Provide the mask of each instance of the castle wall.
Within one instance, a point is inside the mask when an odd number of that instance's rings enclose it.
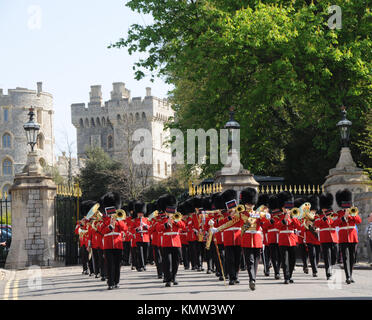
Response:
[[[9,89],[7,96],[0,90],[0,165],[0,190],[3,191],[4,187],[12,184],[15,174],[21,172],[27,161],[27,155],[30,149],[27,143],[25,132],[23,126],[29,119],[28,113],[31,106],[34,106],[35,119],[40,125],[40,129],[39,133],[43,138],[41,143],[34,147],[41,159],[41,161],[48,165],[54,165],[54,150],[53,146],[54,142],[53,125],[53,98],[51,94],[42,91],[42,84],[38,82],[38,90],[31,90],[23,88]],[[4,170],[4,160],[11,160],[12,166],[12,174],[8,176]],[[8,148],[3,138],[5,133],[11,136],[10,142],[12,142]],[[4,110],[8,110],[6,115]]]

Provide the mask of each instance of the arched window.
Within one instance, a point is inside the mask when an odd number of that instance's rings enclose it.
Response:
[[[7,159],[6,158],[3,162],[3,175],[5,176],[9,176],[13,175],[13,165],[11,160]]]
[[[96,121],[97,126],[100,126],[101,125],[100,120],[97,116]]]
[[[8,199],[6,200],[11,200],[11,196],[9,192],[9,190],[11,186],[8,184],[4,186],[2,190],[2,198],[3,200]],[[5,198],[5,193],[8,196],[6,197]]]
[[[142,120],[146,120],[146,115],[144,111],[142,114]]]
[[[136,121],[138,121],[140,117],[138,112],[137,114],[136,112],[135,117]]]
[[[3,146],[3,148],[11,148],[11,138],[10,134],[6,133],[3,136],[2,142]]]
[[[80,119],[80,127],[83,128],[84,127],[84,123],[83,119]]]
[[[103,116],[102,121],[102,126],[105,126],[106,124],[105,118]]]
[[[85,127],[89,127],[89,121],[86,117],[85,122]]]
[[[119,114],[117,115],[117,119],[120,123],[122,119],[121,120],[121,115]]]
[[[44,136],[41,134],[39,134],[37,138],[37,147],[41,150],[45,149],[44,148]]]
[[[133,123],[133,115],[131,112],[129,116],[130,123]]]
[[[9,110],[8,108],[4,108],[3,112],[3,116],[4,122],[8,122],[9,120]]]
[[[108,147],[109,149],[113,148],[113,139],[112,135],[109,135],[108,138]]]
[[[94,127],[95,127],[95,123],[93,118],[91,118],[91,126]]]

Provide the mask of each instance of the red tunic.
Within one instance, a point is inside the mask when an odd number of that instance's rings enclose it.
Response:
[[[256,220],[256,227],[251,229],[246,230],[242,236],[241,243],[241,247],[248,248],[262,248],[263,246],[264,238],[263,234],[262,227],[261,227],[263,223],[262,219],[258,218]]]
[[[128,227],[124,221],[115,221],[115,226],[113,230],[111,230],[109,226],[110,224],[111,218],[109,217],[105,217],[104,216],[102,225],[100,226],[98,230],[103,234],[103,249],[123,249],[122,233],[120,232],[125,231],[129,228]]]
[[[131,233],[135,233],[136,237],[136,242],[150,242],[150,237],[149,232],[150,224],[147,218],[143,217],[141,218],[137,218],[133,220],[130,227]]]
[[[225,247],[228,246],[240,246],[241,244],[241,227],[243,223],[241,219],[238,221],[233,225],[222,231],[223,233],[223,243]],[[221,221],[221,225],[223,225],[231,220],[228,219],[230,218],[226,218]]]
[[[265,221],[263,225],[263,227],[266,233],[266,243],[267,245],[274,244],[278,244],[279,238],[279,230],[275,225],[278,220],[281,219],[283,215],[280,213],[278,214],[272,214],[272,215],[271,219]],[[274,220],[274,223],[270,223],[272,222],[269,220]]]
[[[185,224],[182,220],[177,222],[173,222],[170,226],[166,223],[168,222],[168,218],[165,218],[158,224],[156,229],[160,232],[163,232],[162,237],[163,235],[162,242],[162,247],[180,247],[182,246],[180,237],[180,233],[181,231],[186,229],[186,225]]]
[[[300,229],[301,225],[297,218],[289,218],[284,222],[287,224],[283,224],[283,220],[284,218],[282,215],[282,219],[278,219],[277,221],[274,225],[279,231],[279,240],[278,242],[279,246],[296,246],[297,244],[297,237],[295,233],[295,229]]]
[[[362,221],[360,216],[358,215],[354,216],[350,216],[345,220],[347,221],[343,221],[342,218],[345,214],[345,210],[341,210],[337,212],[339,216],[334,222],[334,226],[338,226],[339,228],[338,234],[339,238],[339,243],[358,243],[358,236],[356,228],[356,224],[360,224]]]
[[[323,214],[315,218],[314,225],[317,228],[319,228],[319,239],[320,243],[328,243],[332,242],[334,243],[338,243],[338,238],[334,223],[334,222],[331,218]],[[325,216],[327,219],[325,222],[323,219]]]

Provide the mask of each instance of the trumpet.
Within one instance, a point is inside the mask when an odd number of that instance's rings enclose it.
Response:
[[[114,218],[119,221],[127,219],[126,218],[126,212],[122,209],[118,209],[114,215]]]
[[[299,208],[295,207],[290,210],[290,215],[293,219],[294,216],[295,218],[299,217],[300,213],[300,212]]]
[[[352,208],[348,209],[349,215],[352,216],[357,216],[359,213],[359,209],[356,207],[350,207]]]
[[[180,221],[183,217],[183,215],[179,212],[177,212],[173,214],[171,218],[173,220],[176,222]]]

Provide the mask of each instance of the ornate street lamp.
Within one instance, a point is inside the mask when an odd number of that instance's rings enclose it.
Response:
[[[28,143],[31,147],[31,152],[35,151],[34,150],[34,146],[38,143],[37,142],[38,133],[40,129],[40,125],[34,121],[34,116],[35,116],[33,107],[31,107],[28,114],[29,116],[29,121],[23,126],[25,131],[26,131],[27,145]]]
[[[337,124],[337,126],[340,130],[342,147],[347,147],[349,146],[350,134],[350,130],[352,123],[352,122],[347,119],[346,118],[346,114],[347,114],[345,105],[341,107],[342,119]]]
[[[229,121],[225,124],[224,128],[227,129],[229,134],[228,141],[229,146],[232,146],[232,143],[235,137],[234,130],[236,130],[240,129],[240,125],[234,118],[234,113],[235,115],[234,108],[235,107],[230,107],[229,111],[230,117]]]

